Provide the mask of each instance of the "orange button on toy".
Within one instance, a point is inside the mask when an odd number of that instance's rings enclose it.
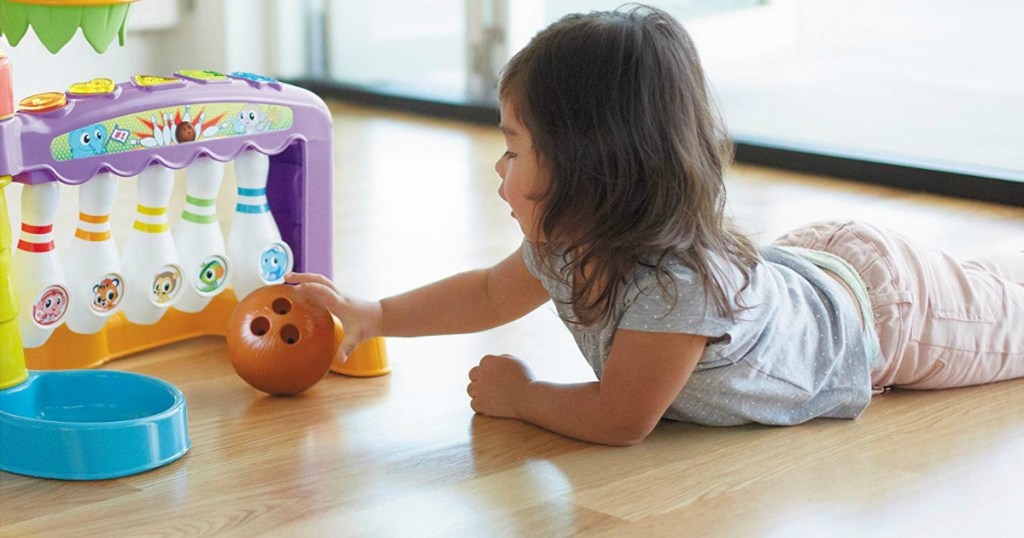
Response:
[[[20,101],[19,106],[19,110],[23,112],[34,113],[43,113],[55,110],[64,107],[67,103],[66,95],[62,92],[47,92],[30,96]]]
[[[111,93],[115,90],[116,86],[113,80],[106,78],[98,78],[85,82],[80,82],[72,84],[69,88],[68,93],[74,95],[95,95]]]

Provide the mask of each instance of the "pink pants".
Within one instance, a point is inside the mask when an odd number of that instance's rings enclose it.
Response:
[[[874,388],[889,387],[931,389],[981,384],[1024,376],[1024,252],[992,256],[960,263],[949,255],[913,242],[900,235],[857,221],[832,221],[810,224],[780,237],[775,243],[830,252],[846,260],[858,271],[867,287],[885,365],[871,372]]]

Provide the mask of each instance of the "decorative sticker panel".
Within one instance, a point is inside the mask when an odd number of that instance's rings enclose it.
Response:
[[[51,143],[51,155],[55,161],[64,161],[213,139],[236,137],[286,130],[292,127],[294,118],[293,110],[288,106],[229,102],[174,106],[133,113],[79,128],[54,138]]]

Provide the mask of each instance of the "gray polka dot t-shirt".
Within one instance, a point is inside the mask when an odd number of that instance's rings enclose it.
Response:
[[[622,288],[615,312],[608,321],[586,326],[569,322],[575,319],[570,304],[571,286],[552,277],[565,267],[560,255],[544,260],[550,270],[542,270],[528,241],[523,249],[527,269],[543,283],[589,364],[600,379],[617,329],[704,335],[711,341],[687,383],[664,416],[668,419],[720,426],[754,423],[789,426],[817,417],[856,418],[871,401],[869,359],[865,344],[870,335],[862,329],[856,304],[850,301],[845,290],[816,266],[785,247],[765,246],[750,283],[735,303],[748,308],[735,313],[735,321],[719,315],[710,300],[706,302],[699,276],[681,261],[669,261],[667,267],[673,284],[662,290],[653,268],[638,265],[633,283]],[[731,276],[733,290],[739,288],[743,278],[735,269],[724,271]]]

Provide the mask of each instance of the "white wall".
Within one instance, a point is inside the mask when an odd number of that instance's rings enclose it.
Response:
[[[103,55],[97,54],[79,33],[56,55],[50,54],[30,30],[17,47],[10,47],[6,40],[2,41],[4,51],[14,64],[14,85],[16,100],[38,92],[65,90],[71,83],[104,77],[123,82],[136,74],[169,74],[180,69],[210,69],[225,72],[243,70],[279,77],[301,76],[306,66],[305,32],[300,2],[293,0],[146,0],[134,4],[130,13],[125,47],[118,46],[115,40]]]
[[[3,51],[11,59],[13,70],[15,101],[32,94],[47,91],[64,91],[71,83],[103,77],[124,81],[133,74],[153,71],[152,59],[159,44],[158,40],[142,35],[128,34],[125,48],[112,44],[103,55],[97,54],[79,33],[56,56],[48,52],[30,30],[16,48],[12,48],[4,41]]]
[[[466,59],[465,38],[466,0],[381,0],[354,2],[350,0],[327,0],[326,5],[329,33],[326,44],[330,49],[328,70],[331,77],[366,85],[404,84],[422,88],[464,88]]]

